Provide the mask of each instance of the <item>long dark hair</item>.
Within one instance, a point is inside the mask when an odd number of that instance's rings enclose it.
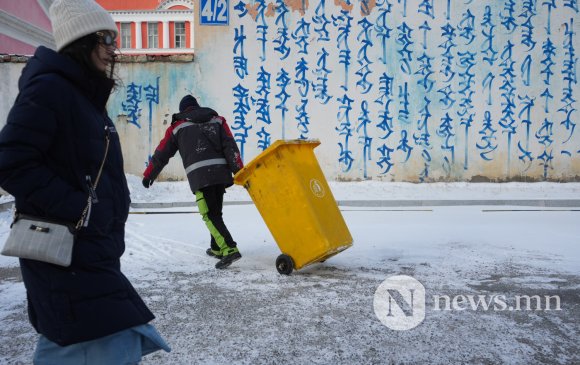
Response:
[[[114,56],[109,66],[110,68],[108,74],[96,68],[92,60],[91,55],[95,47],[99,46],[99,38],[96,33],[92,33],[74,41],[58,52],[69,57],[82,66],[91,76],[99,78],[106,78],[112,80],[117,85],[118,81],[114,75],[115,63],[116,58]]]

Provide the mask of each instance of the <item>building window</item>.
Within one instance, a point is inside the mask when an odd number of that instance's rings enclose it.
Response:
[[[159,48],[158,45],[158,23],[154,22],[156,23],[148,23],[148,48]]]
[[[186,48],[186,35],[185,23],[183,22],[176,22],[175,25],[175,48]]]
[[[131,23],[121,23],[120,32],[121,44],[121,48],[126,49],[131,48]]]

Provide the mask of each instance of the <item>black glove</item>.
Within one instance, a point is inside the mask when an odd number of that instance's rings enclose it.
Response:
[[[153,180],[148,178],[143,178],[142,183],[145,188],[149,188],[153,183]]]

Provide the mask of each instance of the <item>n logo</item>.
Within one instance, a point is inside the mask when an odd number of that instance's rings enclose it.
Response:
[[[394,330],[408,330],[413,328],[420,324],[425,318],[425,288],[419,281],[409,276],[400,275],[390,277],[383,282],[377,289],[374,296],[374,310],[377,317],[384,325]]]

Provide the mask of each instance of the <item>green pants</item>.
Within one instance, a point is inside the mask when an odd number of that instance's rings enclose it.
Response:
[[[225,192],[225,187],[222,185],[213,185],[201,189],[195,192],[197,205],[200,213],[211,235],[211,246],[212,250],[224,253],[237,246],[225,224],[222,217],[223,199]]]

